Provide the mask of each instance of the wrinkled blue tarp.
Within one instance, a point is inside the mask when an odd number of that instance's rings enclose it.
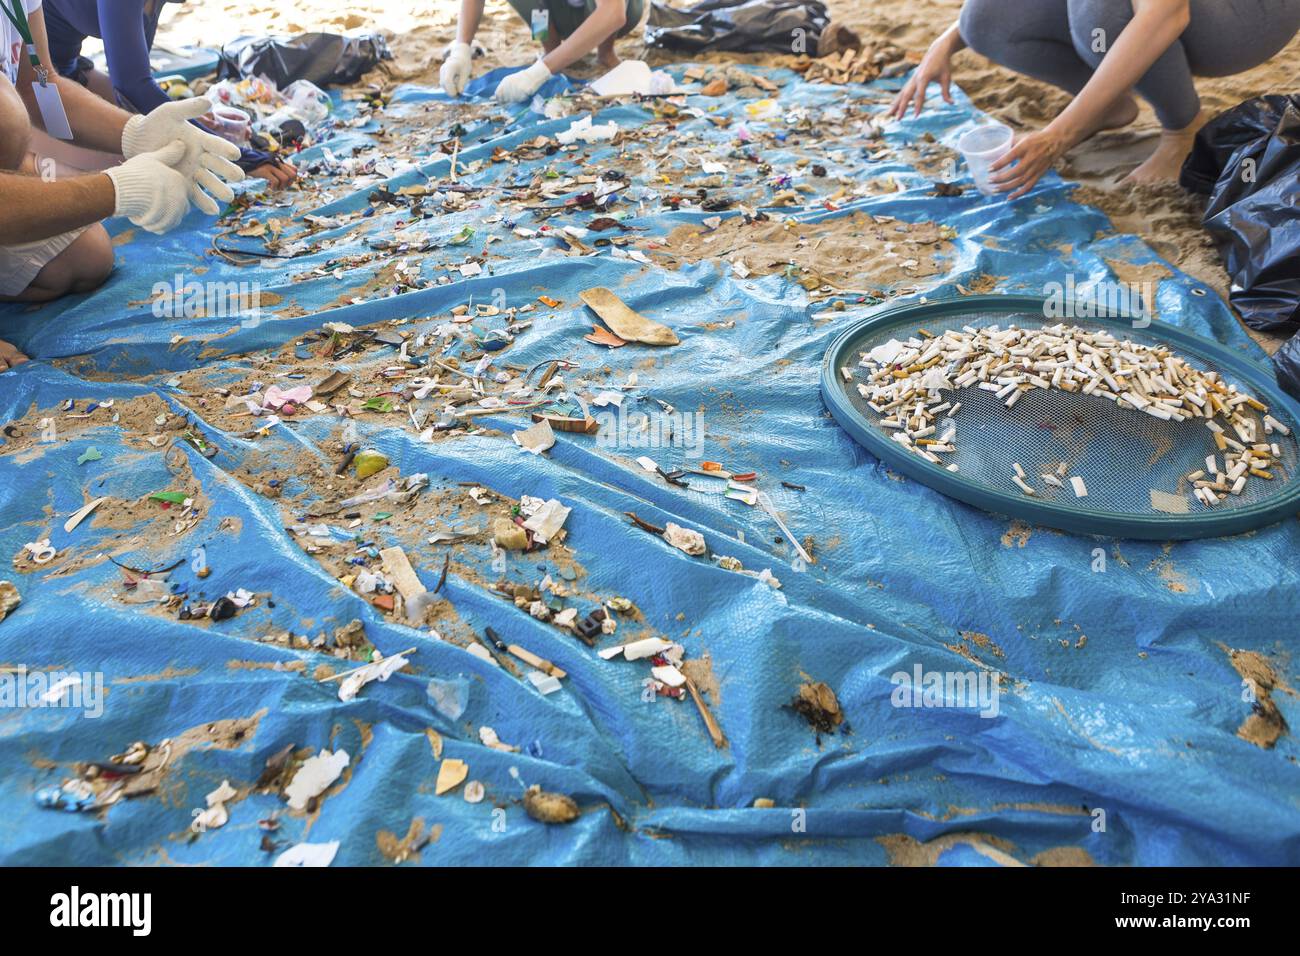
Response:
[[[279,840],[341,841],[337,864],[381,864],[376,833],[405,834],[414,817],[443,829],[422,863],[747,864],[888,863],[891,849],[947,837],[939,864],[993,863],[988,844],[1025,863],[1053,848],[1075,847],[1104,864],[1276,864],[1300,862],[1300,772],[1291,735],[1267,751],[1235,735],[1251,709],[1225,648],[1264,652],[1293,687],[1300,525],[1292,521],[1237,538],[1165,545],[1085,538],[1019,527],[892,476],[830,421],[818,396],[817,364],[835,334],[873,307],[854,305],[828,322],[798,284],[780,275],[742,280],[707,263],[671,271],[623,259],[544,256],[501,224],[481,232],[504,235],[492,275],[232,331],[229,319],[156,320],[147,304],[153,284],[205,264],[208,279],[250,277],[313,313],[334,305],[342,285],[331,277],[289,282],[331,254],[237,270],[205,255],[214,227],[197,216],[165,238],[139,233],[119,247],[117,272],[97,293],[33,311],[10,307],[0,313],[3,335],[37,359],[0,379],[0,415],[153,391],[180,408],[168,378],[198,364],[247,368],[247,361],[211,356],[277,348],[332,319],[360,325],[403,316],[428,319],[500,288],[515,305],[547,292],[567,306],[523,335],[502,359],[523,365],[566,354],[640,376],[643,393],[706,416],[706,457],[757,472],[794,534],[817,539],[816,563],[801,572],[778,530],[760,511],[710,494],[677,490],[586,436],[562,434],[548,459],[526,455],[500,434],[422,445],[410,430],[361,428],[405,473],[428,472],[438,488],[473,481],[510,495],[556,496],[574,508],[567,525],[588,592],[632,598],[652,628],[711,658],[721,697],[712,704],[730,746],[714,749],[691,702],[641,700],[642,665],[601,660],[585,646],[453,574],[446,587],[462,619],[530,646],[569,672],[562,691],[548,697],[460,649],[388,620],[335,581],[291,539],[277,506],[231,476],[255,452],[314,450],[337,425],[331,415],[294,421],[257,440],[208,432],[223,453],[189,459],[210,503],[198,528],[140,558],[168,565],[204,543],[213,576],[201,583],[185,564],[170,579],[210,597],[241,586],[275,595],[234,619],[201,627],[120,603],[121,573],[104,561],[61,573],[12,574],[24,603],[0,628],[0,664],[104,672],[109,694],[98,720],[57,709],[0,710],[0,863],[269,863],[258,824],[284,802],[258,793],[232,805],[229,825],[189,841],[190,814],[223,779],[247,788],[282,746],[342,746],[354,756],[345,781],[312,819],[283,814]],[[1141,241],[1113,234],[1104,215],[1070,200],[1070,186],[1051,175],[1019,202],[933,197],[928,181],[894,159],[871,163],[848,141],[831,175],[896,176],[902,191],[854,200],[847,209],[955,225],[960,234],[935,297],[982,273],[1002,278],[1000,289],[1040,291],[1046,281],[1110,275],[1106,261],[1159,262]],[[115,531],[86,523],[68,535],[62,522],[88,495],[141,496],[171,483],[162,455],[106,427],[33,456],[0,455],[0,551],[13,555],[39,536],[87,557],[111,546]],[[211,721],[261,714],[256,731],[241,747],[193,750],[174,766],[163,791],[89,815],[38,808],[34,793],[63,779],[74,761],[103,760],[137,740],[155,743]],[[256,642],[273,630],[315,634],[357,616],[382,650],[419,646],[414,672],[369,686],[350,704],[307,676],[326,657]],[[892,673],[997,669],[1007,676],[996,719],[953,708],[891,707]],[[684,341],[675,349],[598,351],[579,339],[590,326],[577,292],[609,285],[633,307],[674,326]],[[1222,303],[1178,273],[1160,284],[1159,316],[1262,357]],[[702,530],[711,549],[782,580],[781,591],[678,551],[627,524],[625,511]],[[852,732],[820,738],[786,706],[805,675],[835,688]],[[482,804],[434,794],[428,726],[488,789]],[[521,781],[572,794],[586,810],[575,825],[545,828],[520,810]],[[889,130],[891,144],[950,135],[977,115],[960,94],[955,102]],[[510,129],[471,131],[464,161],[569,125],[526,111]],[[890,83],[854,88],[805,85],[790,73],[780,101],[822,109],[847,96],[882,101]],[[436,713],[425,695],[429,679],[465,677],[470,707],[458,722]],[[707,215],[647,204],[628,222],[656,235]],[[475,209],[423,224],[447,238],[491,210]],[[650,115],[637,104],[614,106],[598,116],[631,128]],[[390,112],[415,111],[441,93],[403,88]],[[475,180],[525,182],[533,169],[490,165]],[[374,123],[326,142],[338,156],[367,141]],[[411,557],[431,587],[442,557],[433,546]],[[478,742],[482,724],[523,750],[502,754]],[[690,118],[682,125],[722,144],[736,133]],[[743,121],[746,101],[691,99]],[[1272,696],[1292,725],[1298,717],[1294,693]],[[325,212],[365,207],[367,189]],[[422,169],[440,177],[448,157],[434,153]],[[673,449],[650,452],[668,468],[684,459]],[[521,416],[486,421],[508,435]],[[92,443],[103,460],[75,463]],[[305,673],[272,668],[305,658]],[[778,169],[795,154],[763,154]]]

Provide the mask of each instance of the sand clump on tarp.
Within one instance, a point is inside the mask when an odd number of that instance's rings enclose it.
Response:
[[[891,289],[940,275],[940,258],[953,254],[946,229],[933,222],[910,223],[888,217],[857,213],[812,224],[730,217],[711,229],[691,224],[677,227],[666,238],[668,252],[678,261],[694,262],[706,259],[725,259],[738,274],[761,275],[786,272],[811,291],[825,285],[844,290]]]

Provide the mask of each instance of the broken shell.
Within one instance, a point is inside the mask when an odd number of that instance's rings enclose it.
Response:
[[[442,795],[460,785],[466,778],[468,774],[468,765],[459,759],[447,758],[441,762],[435,786],[435,795]]]

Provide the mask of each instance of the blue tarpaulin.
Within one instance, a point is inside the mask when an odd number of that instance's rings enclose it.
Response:
[[[296,256],[235,265],[209,252],[219,227],[197,215],[162,238],[113,222],[118,268],[101,290],[39,308],[3,307],[0,334],[34,359],[0,378],[0,417],[22,424],[0,452],[0,534],[22,602],[0,625],[0,662],[8,671],[103,674],[102,715],[69,707],[9,705],[0,711],[0,863],[270,865],[259,821],[278,815],[278,844],[340,842],[335,864],[384,864],[408,832],[433,835],[413,859],[427,864],[985,864],[1092,861],[1104,865],[1300,863],[1300,776],[1294,739],[1284,731],[1271,748],[1238,732],[1249,720],[1295,723],[1296,520],[1238,537],[1163,545],[1065,535],[974,510],[891,473],[838,429],[818,398],[818,363],[843,325],[894,302],[953,294],[993,276],[1000,291],[1041,291],[1049,281],[1114,279],[1118,263],[1159,272],[1158,317],[1264,358],[1221,301],[1085,205],[1052,173],[1020,201],[987,200],[972,189],[946,198],[905,157],[928,133],[943,143],[980,117],[962,95],[865,143],[843,108],[883,104],[898,81],[835,88],[774,69],[779,107],[770,117],[749,98],[692,96],[668,126],[652,102],[608,105],[593,120],[711,143],[733,169],[722,189],[759,208],[784,170],[816,188],[772,213],[816,239],[816,222],[855,213],[953,226],[938,276],[870,296],[811,297],[794,270],[744,277],[723,261],[641,261],[587,233],[588,256],[552,238],[516,234],[540,223],[495,198],[508,186],[620,167],[618,142],[494,163],[492,154],[568,129],[576,115],[549,118],[526,107],[508,124],[481,110],[461,138],[459,183],[486,188],[458,210],[415,221],[398,206],[364,217],[373,183],[316,208],[255,207],[252,218],[331,217]],[[661,635],[712,670],[701,691],[727,742],[716,748],[694,703],[643,693],[648,661],[604,660],[572,635],[493,593],[496,578],[535,583],[562,566],[551,549],[494,558],[487,539],[430,545],[433,529],[371,520],[351,532],[342,517],[310,518],[345,422],[333,412],[229,425],[216,386],[315,382],[278,377],[309,361],[323,322],[363,327],[405,317],[410,333],[429,334],[470,301],[521,308],[542,294],[563,304],[536,310],[494,367],[572,358],[624,390],[626,409],[698,413],[703,446],[643,448],[563,431],[547,456],[525,453],[509,438],[529,417],[509,411],[478,418],[481,433],[425,442],[404,415],[358,415],[359,440],[384,452],[402,476],[429,475],[421,500],[463,500],[468,486],[564,502],[574,566],[568,603],[584,613],[615,596],[636,606],[597,647]],[[560,691],[543,696],[528,680],[381,612],[305,550],[293,524],[321,521],[375,549],[401,543],[427,588],[454,554],[443,591],[467,633],[492,629],[567,671]],[[381,116],[337,128],[298,159],[328,171],[353,154],[382,156],[395,131],[428,129],[416,169],[394,168],[390,187],[445,184],[451,162],[442,93],[403,86]],[[152,792],[80,813],[42,807],[36,795],[139,741],[172,753]],[[410,668],[344,702],[316,669],[348,667],[321,648],[269,641],[272,635],[326,635],[355,618],[385,654],[416,646]],[[636,174],[616,204],[638,242],[739,210],[665,207],[659,194],[694,192],[685,162]],[[286,747],[348,750],[350,766],[309,813],[255,787],[268,758]],[[157,284],[184,281],[255,283],[278,304],[255,321],[159,313]],[[606,349],[582,340],[595,320],[578,296],[593,285],[611,288],[632,308],[675,329],[680,346]],[[246,587],[258,601],[225,621],[180,620],[174,610],[129,602],[121,566],[168,568],[167,585],[192,603]],[[960,706],[898,707],[896,673],[1001,674],[995,715]],[[806,565],[771,517],[690,476],[684,490],[635,463],[644,454],[666,469],[691,465],[695,451],[755,480],[815,562]],[[781,587],[681,550],[630,524],[625,513],[702,532],[710,553],[776,576]],[[836,693],[845,723],[820,735],[789,705],[804,681],[824,682]],[[583,814],[568,826],[534,822],[519,804],[531,784],[573,796]],[[481,803],[436,791],[435,741],[486,789]],[[193,815],[224,779],[237,791],[223,828],[192,833]],[[369,388],[397,352],[371,349],[333,361]],[[189,415],[188,433],[219,448],[211,459],[183,439],[167,454],[155,416]],[[431,247],[352,260],[405,228],[426,233]],[[367,280],[402,257],[429,286],[388,296],[394,279]],[[465,712],[452,719],[428,695],[432,680],[467,693]],[[585,226],[595,214],[574,207],[547,218],[547,227]],[[65,518],[100,495],[111,500],[69,533]],[[48,538],[56,557],[34,566],[23,545]],[[479,529],[471,501],[442,521]],[[165,508],[149,494],[178,489],[193,501]],[[261,238],[224,235],[222,246],[258,250]],[[813,183],[797,159],[826,165],[828,180]],[[485,261],[482,275],[461,275],[467,255]],[[479,334],[505,326],[501,317],[474,319]],[[517,751],[485,747],[482,726]],[[356,105],[336,97],[336,116],[354,117]],[[495,74],[470,87],[481,102]]]

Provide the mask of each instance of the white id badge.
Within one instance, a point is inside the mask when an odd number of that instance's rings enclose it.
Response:
[[[33,90],[46,132],[51,136],[59,139],[71,141],[73,136],[57,86],[52,83],[44,85],[36,80],[33,84]]]
[[[531,12],[531,29],[534,41],[542,42],[546,39],[549,29],[549,10],[544,7],[540,9],[533,9]]]

